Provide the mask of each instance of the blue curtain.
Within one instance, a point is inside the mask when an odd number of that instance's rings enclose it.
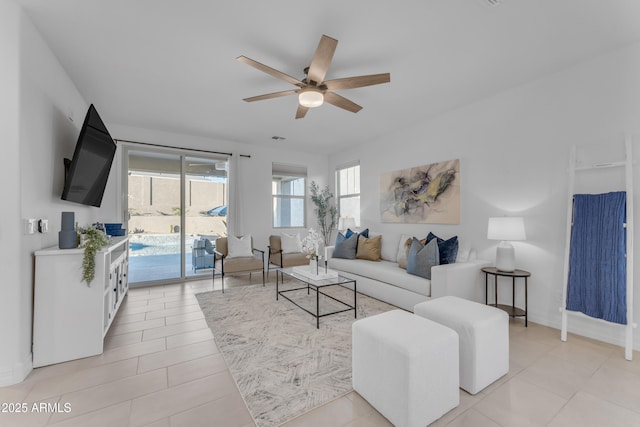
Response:
[[[612,192],[603,194],[574,194],[573,217],[573,225],[571,231],[569,277],[568,281],[567,310],[578,311],[590,316],[621,324],[626,324],[626,234],[624,226],[626,219],[626,192]]]

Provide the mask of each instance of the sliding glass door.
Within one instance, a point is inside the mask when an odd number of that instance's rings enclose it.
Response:
[[[181,160],[179,155],[155,152],[129,151],[128,160],[128,207],[129,220],[127,226],[130,238],[130,249],[129,282],[141,282],[177,279],[181,277],[180,220],[181,193],[180,188]]]
[[[185,250],[190,256],[187,263],[186,276],[197,276],[208,270],[209,274],[213,265],[213,250],[217,237],[226,236],[227,228],[227,161],[197,157],[185,157],[185,178],[183,182],[184,186],[185,204],[184,216],[185,222]]]
[[[131,148],[127,149],[127,208],[129,217],[127,227],[130,236],[129,253],[130,257],[129,278],[130,283],[165,282],[211,274],[213,263],[213,250],[216,238],[226,234],[227,194],[227,159],[204,156],[192,157],[175,150],[154,151]]]

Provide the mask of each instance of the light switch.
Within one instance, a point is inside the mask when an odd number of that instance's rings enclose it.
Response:
[[[35,219],[27,219],[26,222],[26,233],[29,234],[34,234],[35,232],[37,220]]]
[[[38,220],[38,231],[41,233],[47,233],[48,231],[48,220],[46,219],[40,219],[42,220]]]

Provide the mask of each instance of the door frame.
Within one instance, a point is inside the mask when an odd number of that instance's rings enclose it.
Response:
[[[186,239],[185,180],[187,174],[185,164],[187,157],[199,157],[219,161],[223,160],[230,161],[231,153],[227,153],[194,149],[166,146],[130,141],[116,140],[121,148],[121,163],[122,168],[120,176],[121,196],[121,207],[123,215],[123,228],[129,229],[128,223],[130,218],[128,197],[129,191],[129,152],[159,153],[179,156],[180,163],[180,183],[179,187],[180,211],[180,273],[179,277],[130,283],[131,288],[146,286],[164,285],[177,282],[202,280],[207,277],[206,273],[187,276],[186,253]],[[226,199],[229,200],[232,196],[229,191],[229,176],[227,173],[227,190]]]

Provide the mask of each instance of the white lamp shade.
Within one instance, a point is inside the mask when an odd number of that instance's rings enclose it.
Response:
[[[494,217],[489,219],[488,225],[487,238],[491,240],[499,240],[501,241],[496,250],[496,268],[501,271],[512,272],[516,269],[515,262],[515,252],[514,247],[507,241],[526,240],[526,235],[524,225],[523,217]]]
[[[355,219],[352,217],[343,217],[339,218],[338,230],[354,229],[356,225],[355,223]]]
[[[490,240],[511,241],[522,240],[526,240],[526,236],[523,218],[521,217],[494,217],[489,219],[487,237]]]
[[[308,108],[312,108],[317,107],[322,105],[324,101],[324,97],[322,92],[318,90],[314,89],[305,89],[299,93],[299,104],[303,106]]]

